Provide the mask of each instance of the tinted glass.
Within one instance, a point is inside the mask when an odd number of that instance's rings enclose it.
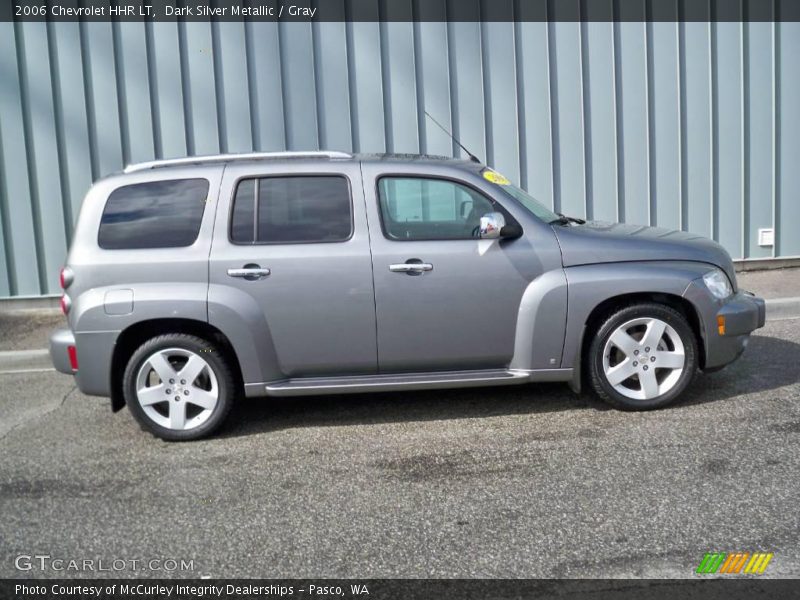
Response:
[[[335,242],[348,240],[352,233],[351,201],[348,181],[342,176],[295,176],[262,178],[258,180],[258,197],[256,205],[257,214],[253,215],[252,209],[254,188],[243,181],[237,190],[231,224],[231,238],[234,242],[251,243],[253,236],[251,231],[254,217],[257,222],[257,243],[288,243]]]
[[[387,237],[398,240],[435,240],[476,238],[481,216],[499,209],[488,198],[466,186],[447,180],[416,178],[385,177],[380,179],[378,187],[383,228]]]
[[[238,185],[234,202],[234,207],[231,222],[231,240],[238,243],[253,243],[254,239],[255,199],[255,179],[248,179],[240,182]]]
[[[150,182],[119,187],[110,194],[101,219],[98,238],[99,246],[105,249],[133,249],[178,247],[191,245],[197,239],[208,194],[209,184],[206,179],[192,179]]]

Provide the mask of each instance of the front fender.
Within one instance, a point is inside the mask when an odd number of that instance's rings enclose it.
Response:
[[[523,370],[555,369],[560,367],[567,313],[567,300],[568,296],[567,279],[562,269],[555,269],[545,273],[531,282],[525,290],[521,299],[516,328],[514,353],[510,365],[510,369]]]
[[[646,261],[646,262],[612,263],[579,266],[566,268],[565,272],[568,283],[568,303],[567,320],[561,368],[573,367],[578,370],[585,327],[594,309],[607,300],[632,294],[647,293],[666,294],[680,298],[691,282],[704,274],[714,266],[702,262],[666,261]]]

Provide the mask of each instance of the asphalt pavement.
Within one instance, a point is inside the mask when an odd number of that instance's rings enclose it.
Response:
[[[112,415],[107,400],[80,395],[69,377],[49,371],[0,373],[0,577],[30,576],[343,577],[692,577],[705,552],[765,551],[775,553],[764,576],[800,578],[800,318],[771,321],[755,335],[741,360],[719,373],[699,376],[680,404],[656,412],[626,413],[612,410],[587,395],[577,397],[563,384],[478,389],[243,401],[232,413],[227,427],[215,439],[171,445],[142,432],[126,410]],[[48,555],[65,570],[16,570],[17,556]],[[67,570],[70,561],[126,561],[122,571],[86,572]],[[185,561],[187,568],[164,571],[164,560]],[[141,565],[152,559],[159,559],[154,571]]]

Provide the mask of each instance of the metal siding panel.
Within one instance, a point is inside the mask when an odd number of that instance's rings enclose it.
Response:
[[[54,69],[57,75],[57,87],[54,94],[56,104],[61,115],[60,125],[62,129],[60,133],[62,147],[61,168],[67,182],[66,196],[71,220],[66,226],[71,230],[77,218],[82,201],[92,182],[92,171],[85,98],[84,93],[84,76],[82,68],[79,25],[72,22],[51,25],[55,55]],[[145,104],[149,118],[149,99],[145,97]],[[143,85],[138,80],[135,85]]]
[[[220,65],[220,80],[216,84],[221,87],[223,103],[219,108],[220,115],[225,121],[225,147],[227,152],[250,152],[253,148],[251,129],[250,105],[248,92],[248,82],[244,27],[244,22],[218,22]],[[313,84],[306,93],[313,89]]]
[[[220,152],[217,99],[213,59],[213,47],[211,29],[211,24],[206,22],[186,22],[179,25],[183,30],[185,48],[183,58],[184,68],[181,70],[185,79],[183,91],[186,110],[186,138],[189,142],[188,151],[196,155],[213,154]]]
[[[8,218],[3,227],[9,238],[4,240],[11,266],[11,290],[16,295],[36,295],[41,293],[38,274],[36,266],[37,254],[26,151],[27,146],[24,134],[21,89],[18,72],[19,62],[15,42],[14,24],[10,22],[0,22],[0,77],[3,83],[0,87],[0,158],[2,162],[2,199],[6,203],[4,215]]]
[[[686,169],[683,174],[687,214],[685,218],[688,231],[707,236],[712,234],[711,201],[712,189],[711,88],[710,25],[706,23],[685,23],[685,81],[684,148]]]
[[[487,162],[492,166],[515,182],[519,182],[520,172],[518,135],[519,130],[516,101],[516,80],[514,30],[513,23],[505,22],[482,22],[485,95],[485,108],[487,151]]]
[[[144,23],[130,22],[121,22],[117,24],[119,33],[119,43],[122,55],[116,58],[121,77],[120,98],[128,141],[127,157],[129,162],[140,162],[153,159],[154,153],[154,146],[149,84]]]
[[[248,40],[251,45],[249,57],[251,64],[251,70],[254,76],[250,82],[252,102],[251,103],[252,116],[255,120],[254,127],[254,145],[257,150],[272,151],[286,149],[286,138],[283,103],[278,31],[278,24],[273,22],[249,22],[248,27]]]
[[[608,22],[586,22],[586,34],[588,49],[585,59],[588,67],[588,80],[586,84],[589,111],[586,116],[587,140],[591,167],[590,196],[592,218],[607,221],[616,221],[618,196],[616,175],[617,171],[616,117],[614,87],[613,23]]]
[[[522,171],[526,175],[524,183],[528,192],[546,205],[553,206],[553,180],[550,102],[547,24],[542,22],[520,22],[518,26],[518,46],[520,50],[520,62],[518,66],[518,84],[522,89],[521,118],[520,129],[525,131]]]
[[[418,42],[422,53],[417,58],[422,79],[421,86],[422,105],[419,111],[420,119],[425,119],[423,130],[425,134],[425,149],[428,153],[453,157],[453,142],[447,134],[429,120],[422,111],[426,110],[440,123],[452,131],[451,96],[448,51],[447,22],[419,22],[418,27],[419,38]]]
[[[583,109],[583,84],[582,80],[580,24],[576,22],[559,22],[549,29],[554,38],[555,52],[555,88],[552,92],[557,102],[557,108],[553,116],[558,133],[558,152],[559,174],[557,206],[566,214],[574,216],[585,216],[585,198],[586,194],[585,179]]]
[[[674,23],[658,22],[651,25],[653,58],[651,78],[653,84],[651,100],[653,111],[651,115],[653,126],[653,135],[650,141],[651,159],[656,169],[651,173],[656,212],[653,216],[653,224],[672,229],[681,229],[681,181],[680,128],[680,99],[678,57],[678,25]]]
[[[427,109],[477,155],[517,181],[522,175],[528,191],[548,204],[560,188],[563,210],[581,215],[585,201],[592,217],[613,220],[620,197],[624,221],[684,227],[705,236],[715,232],[733,256],[769,257],[774,251],[757,246],[757,228],[776,225],[776,256],[800,255],[800,237],[791,225],[800,221],[800,176],[794,166],[800,156],[800,75],[794,67],[800,59],[800,23],[585,23],[395,22],[215,24],[195,23],[17,23],[23,34],[17,41],[14,23],[0,23],[0,222],[0,295],[40,294],[40,272],[52,291],[70,227],[92,178],[120,169],[123,161],[187,154],[187,137],[194,153],[214,153],[227,144],[229,150],[334,148],[384,151],[388,132],[393,150],[451,154],[453,142],[423,115]],[[412,4],[415,11],[443,12],[445,0],[434,6]],[[361,0],[345,0],[341,7],[362,11]],[[469,0],[476,13],[481,3]]]
[[[414,24],[409,22],[381,22],[384,106],[386,123],[386,148],[388,152],[415,153],[420,151],[419,129],[417,125],[417,90],[414,58]],[[418,58],[424,63],[427,57],[423,56]]]
[[[741,44],[741,23],[728,23],[715,23],[717,29],[716,76],[715,110],[717,111],[717,139],[715,144],[717,160],[717,187],[714,207],[716,211],[717,239],[734,258],[742,256],[741,232],[742,224],[743,173],[742,154],[743,150],[742,121],[743,108],[742,101]]]
[[[800,113],[800,71],[797,66],[800,62],[800,23],[783,22],[778,24],[780,43],[778,48],[780,65],[779,74],[780,85],[779,108],[779,125],[780,129],[779,150],[779,189],[776,226],[779,227],[776,251],[777,256],[800,256],[800,180]]]
[[[649,225],[649,157],[647,100],[646,25],[641,22],[623,22],[618,24],[619,45],[617,49],[620,72],[621,89],[619,95],[618,116],[623,136],[619,140],[622,177],[620,185],[624,190],[624,222],[645,225]]]
[[[773,79],[775,75],[772,57],[773,45],[773,23],[748,23],[749,50],[746,56],[748,76],[746,93],[748,98],[747,108],[748,140],[746,154],[748,173],[746,196],[748,200],[745,214],[747,225],[745,255],[750,258],[762,258],[771,256],[772,248],[758,246],[757,232],[759,228],[773,227],[772,216],[772,205],[774,194],[773,166],[775,161],[773,129]]]
[[[345,22],[314,22],[312,32],[315,42],[315,61],[319,123],[319,146],[324,149],[352,151],[352,141],[350,115],[350,102],[349,95]]]
[[[152,24],[153,40],[153,52],[151,68],[155,72],[154,83],[154,95],[156,99],[154,126],[157,130],[160,141],[161,157],[179,157],[187,154],[184,114],[184,100],[181,82],[180,54],[177,31],[177,22],[158,22]],[[214,120],[206,122],[205,127],[216,131],[216,114]]]
[[[287,139],[287,149],[292,150],[302,150],[317,149],[319,145],[317,130],[313,53],[311,38],[311,27],[309,23],[279,23],[284,99]]]
[[[484,84],[482,72],[480,23],[475,22],[454,22],[449,24],[451,75],[453,82],[453,133],[468,150],[483,161],[487,161],[484,120],[485,116],[483,88]],[[459,148],[457,156],[467,158]]]
[[[26,73],[26,95],[31,105],[28,112],[28,159],[32,161],[30,165],[32,201],[36,203],[34,214],[38,214],[39,242],[42,252],[39,256],[39,269],[44,293],[56,293],[59,289],[58,278],[59,270],[63,263],[67,248],[59,171],[59,162],[56,142],[55,112],[50,68],[46,22],[27,22],[21,24],[23,56],[18,57]]]
[[[351,48],[351,83],[352,87],[351,106],[354,122],[354,150],[361,152],[382,152],[386,150],[382,81],[379,22],[348,22],[347,27]]]
[[[9,258],[6,253],[5,246],[7,238],[4,211],[0,205],[0,297],[10,296],[11,292],[9,272],[10,265]],[[5,203],[2,193],[0,193],[0,203]],[[0,178],[3,174],[2,165],[0,165]]]
[[[84,57],[88,62],[90,72],[87,76],[91,98],[92,116],[94,124],[94,137],[90,140],[95,149],[96,174],[101,177],[122,169],[123,162],[116,78],[115,58],[111,22],[92,22],[84,24],[87,37],[88,56]]]

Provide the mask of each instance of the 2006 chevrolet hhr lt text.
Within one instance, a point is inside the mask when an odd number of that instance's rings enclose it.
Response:
[[[698,235],[649,227],[583,221],[552,212],[500,174],[475,161],[411,155],[354,155],[338,152],[284,152],[187,158],[139,164],[95,183],[84,200],[62,278],[62,304],[69,326],[52,333],[50,353],[57,370],[73,375],[83,393],[110,397],[115,410],[127,405],[142,426],[163,439],[184,440],[208,435],[221,425],[237,396],[282,396],[522,384],[535,381],[564,381],[578,391],[582,383],[615,407],[634,410],[658,408],[678,399],[698,370],[713,371],[735,360],[745,349],[751,332],[765,323],[764,301],[738,289],[731,259],[722,246]]]

